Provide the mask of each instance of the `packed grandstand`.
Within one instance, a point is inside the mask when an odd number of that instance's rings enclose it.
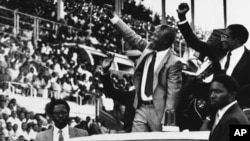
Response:
[[[34,140],[37,133],[50,128],[51,123],[45,115],[45,104],[54,98],[59,99],[66,99],[71,105],[76,107],[71,116],[70,126],[78,126],[85,129],[90,123],[97,124],[101,130],[98,134],[106,134],[122,132],[122,105],[106,95],[102,92],[103,83],[100,79],[100,63],[107,53],[111,53],[116,54],[115,61],[111,68],[112,72],[110,76],[112,78],[114,87],[118,89],[128,90],[133,88],[133,82],[132,78],[134,62],[140,53],[132,54],[128,52],[134,48],[127,45],[117,31],[112,27],[103,11],[102,5],[105,3],[114,4],[114,0],[80,0],[74,1],[68,0],[64,0],[65,10],[65,19],[57,19],[57,1],[53,0],[0,0],[0,91],[1,98],[0,101],[0,132],[1,138],[8,138],[11,140]],[[122,19],[141,36],[150,40],[150,34],[154,29],[154,25],[158,25],[160,21],[159,15],[153,15],[152,11],[146,8],[142,5],[136,5],[135,0],[126,0],[122,12]],[[178,31],[177,39],[172,49],[179,56],[183,58],[182,37]],[[178,30],[176,25],[176,21],[173,17],[168,15],[167,22]],[[196,33],[202,38],[207,38],[200,30]]]

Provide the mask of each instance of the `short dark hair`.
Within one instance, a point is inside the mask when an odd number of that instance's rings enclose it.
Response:
[[[219,74],[215,75],[212,81],[212,82],[216,82],[214,81],[222,83],[224,86],[228,91],[229,92],[235,92],[237,93],[239,89],[239,85],[237,81],[232,77],[225,74]]]
[[[64,105],[65,105],[65,106],[69,113],[70,111],[70,107],[68,103],[64,100],[60,99],[54,99],[56,100],[52,100],[47,106],[48,106],[47,109],[47,113],[50,117],[52,115],[54,107],[57,105],[62,105],[60,104]]]
[[[248,39],[249,33],[247,29],[243,25],[239,24],[232,24],[227,27],[230,31],[232,33],[230,33],[233,39],[234,38],[238,38],[241,44],[247,43],[246,42]]]
[[[165,38],[169,40],[168,44],[167,45],[167,46],[171,46],[174,42],[176,37],[176,29],[174,29],[174,28],[167,25],[166,25],[162,24],[164,25],[159,25],[158,28],[162,31],[164,35],[163,34],[164,38]]]

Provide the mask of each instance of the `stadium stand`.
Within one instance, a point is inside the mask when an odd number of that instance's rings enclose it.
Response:
[[[116,117],[111,113],[117,113],[119,108],[114,109],[112,104],[117,103],[109,98],[103,97],[102,88],[102,83],[99,78],[100,70],[99,64],[106,55],[107,52],[115,54],[115,60],[111,67],[112,74],[111,75],[115,87],[121,89],[130,89],[133,85],[132,78],[135,56],[128,57],[126,52],[134,48],[126,45],[120,36],[107,21],[107,16],[103,14],[101,5],[106,1],[99,2],[92,4],[90,0],[75,1],[65,0],[66,14],[64,19],[57,21],[56,16],[56,1],[50,0],[34,0],[30,1],[20,0],[1,0],[0,5],[0,87],[1,102],[0,113],[0,131],[1,137],[10,138],[14,140],[20,140],[23,138],[27,140],[32,140],[37,132],[50,128],[51,123],[45,115],[45,106],[51,99],[56,98],[67,99],[72,109],[72,126],[78,124],[78,125],[88,117],[92,118],[91,122],[97,122],[98,126],[102,124],[103,133],[110,133],[119,132],[122,127],[122,122],[116,120],[121,117]],[[133,0],[129,0],[123,5],[125,6],[122,18],[137,32],[142,36],[150,40],[150,31],[155,30],[153,25],[159,24],[159,20],[156,15],[154,22],[150,16],[151,12],[140,5],[138,9]],[[182,38],[179,34],[173,50],[179,56],[179,45]],[[173,17],[167,16],[168,24],[177,27]],[[146,15],[139,17],[134,16],[137,11]],[[110,105],[104,105],[103,102],[108,99]],[[94,120],[98,116],[100,121]]]

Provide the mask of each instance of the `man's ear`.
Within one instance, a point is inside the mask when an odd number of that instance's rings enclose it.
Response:
[[[237,43],[240,45],[242,45],[245,44],[241,42],[241,39],[237,38],[237,42],[238,41]]]
[[[230,94],[229,97],[230,101],[234,101],[236,98],[236,96],[237,92],[235,91],[228,93]]]

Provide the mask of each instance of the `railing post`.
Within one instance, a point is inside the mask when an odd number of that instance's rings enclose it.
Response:
[[[16,37],[17,33],[17,12],[15,11],[13,12],[14,16],[14,34]]]
[[[16,20],[15,18],[16,22],[16,35],[20,34],[19,33],[19,27],[20,29],[19,22],[19,15],[16,11],[16,15],[15,13],[16,17]]]
[[[34,43],[36,43],[36,42],[39,38],[39,27],[38,23],[39,21],[37,20],[40,20],[36,17],[34,17],[34,30],[33,28],[34,36]]]

